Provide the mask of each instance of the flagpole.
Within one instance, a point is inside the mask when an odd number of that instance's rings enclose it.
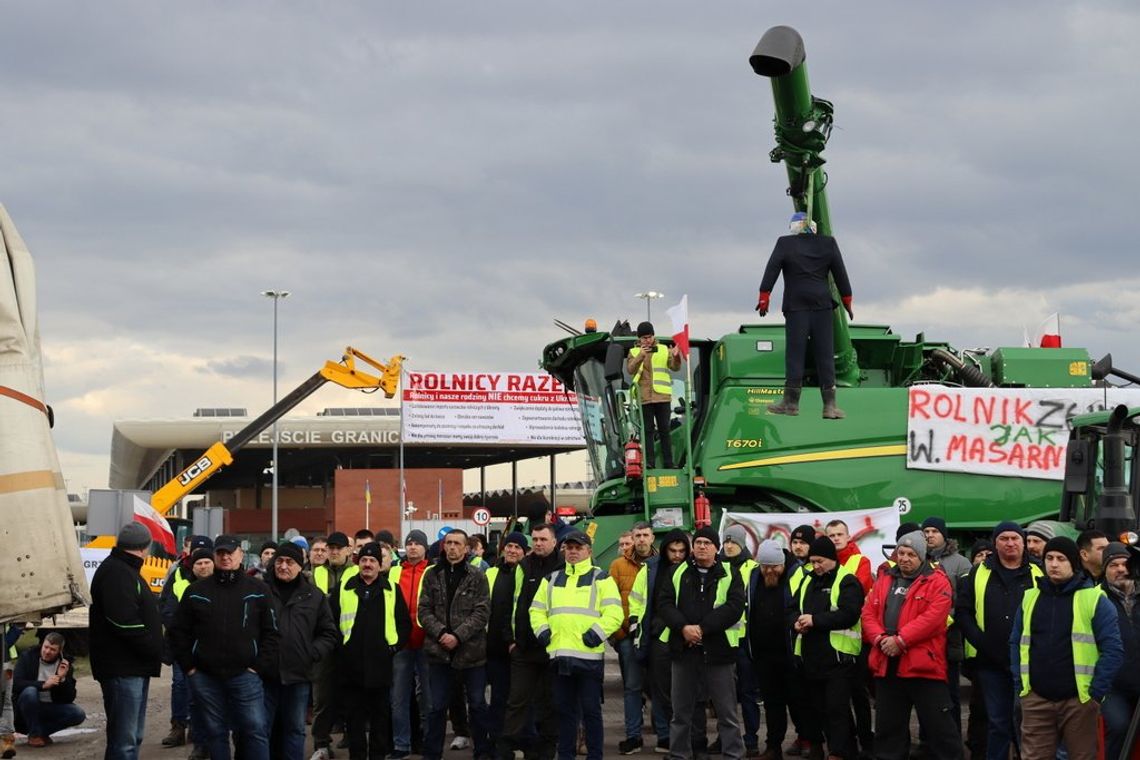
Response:
[[[406,518],[405,469],[404,444],[405,434],[405,407],[404,400],[406,385],[406,363],[401,366],[400,411],[399,454],[399,484],[400,492],[399,497],[400,511],[402,520]]]
[[[371,494],[370,489],[370,483],[368,479],[366,479],[364,488],[365,496],[365,529],[370,531]]]

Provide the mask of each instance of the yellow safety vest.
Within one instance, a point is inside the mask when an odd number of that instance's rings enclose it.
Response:
[[[759,563],[750,558],[741,563],[740,573],[745,591],[745,605],[741,620],[742,628],[746,626],[748,615],[750,598],[748,593],[750,578],[753,572],[759,567]]]
[[[652,387],[654,392],[660,394],[668,396],[672,395],[672,382],[668,367],[668,352],[664,347],[659,345],[656,352],[651,355],[651,362],[653,371],[652,378]],[[640,366],[632,378],[633,385],[637,386],[643,368]],[[641,355],[641,347],[633,347],[630,352],[630,356],[635,357]]]
[[[715,609],[725,604],[727,600],[727,594],[731,585],[733,568],[729,562],[721,562],[726,575],[719,579],[712,607]],[[725,635],[730,647],[737,647],[743,635],[744,629],[744,621],[743,617],[727,629]],[[675,602],[679,604],[682,576],[689,571],[697,572],[687,562],[684,567],[678,568],[673,574],[673,583],[675,591]],[[667,626],[658,639],[663,643],[669,643],[671,631]]]
[[[329,585],[330,573],[328,565],[321,565],[313,569],[313,580],[315,585],[323,592],[327,595],[329,592]],[[348,579],[359,572],[359,568],[355,565],[347,566],[341,577],[339,585],[342,590]]]
[[[866,555],[858,554],[852,554],[842,565],[842,567],[852,574],[857,576],[857,571],[862,559]],[[860,587],[862,588],[861,582]]]
[[[852,628],[838,630],[829,631],[829,640],[832,647],[837,652],[856,656],[860,653],[862,644],[861,631],[861,622],[857,619]],[[854,574],[844,566],[840,566],[830,590],[830,611],[837,611],[841,583],[844,577],[850,576],[854,578]],[[797,600],[800,613],[803,614],[803,607],[804,597],[814,578],[814,574],[810,574],[800,586]],[[802,634],[797,634],[794,646],[794,653],[797,657],[801,655]],[[855,578],[857,584],[859,579]]]
[[[1071,640],[1075,679],[1080,701],[1084,704],[1090,700],[1090,688],[1099,654],[1092,626],[1093,619],[1099,599],[1106,596],[1103,588],[1096,587],[1077,590],[1073,596],[1073,617],[1071,633]],[[1019,643],[1020,674],[1022,679],[1021,697],[1027,695],[1031,689],[1030,676],[1031,623],[1033,611],[1041,590],[1036,587],[1025,591],[1022,602],[1022,632]]]
[[[399,642],[395,619],[396,599],[396,593],[394,585],[388,580],[381,577],[374,582],[381,586],[385,608],[385,640],[389,646],[396,646]],[[353,589],[341,595],[340,606],[341,615],[339,623],[344,643],[347,644],[351,636],[359,603],[359,597]]]
[[[568,565],[542,581],[529,608],[531,624],[536,637],[549,630],[552,637],[546,651],[552,657],[565,657],[602,662],[604,658],[605,640],[621,627],[624,617],[620,594],[614,580],[605,572],[592,564],[590,557],[574,565]],[[589,630],[594,631],[601,643],[594,647],[587,647],[581,637]]]
[[[191,580],[183,577],[181,568],[174,570],[174,581],[172,587],[172,591],[176,599],[180,601],[186,588],[190,585]]]
[[[629,619],[641,621],[644,617],[647,605],[648,587],[647,589],[648,567],[646,563],[642,563],[636,575],[635,580],[628,597],[629,605]]]
[[[789,586],[792,597],[794,598],[798,596],[801,585],[806,579],[812,575],[812,567],[810,562],[806,562],[793,570],[789,580]]]
[[[984,632],[985,608],[985,591],[992,572],[983,562],[977,566],[974,581],[974,594],[975,620],[980,631]],[[964,644],[964,655],[965,659],[975,658],[977,654],[977,649],[967,639]],[[1037,578],[1043,577],[1043,572],[1037,565],[1030,563],[1031,580],[1035,585]]]

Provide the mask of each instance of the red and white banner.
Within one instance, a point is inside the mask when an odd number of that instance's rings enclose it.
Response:
[[[177,556],[178,552],[175,542],[175,537],[167,520],[148,503],[137,496],[133,496],[134,520],[148,529],[153,541],[158,543],[172,556]]]
[[[435,372],[410,371],[405,374],[402,396],[403,435],[406,442],[469,444],[521,444],[541,446],[584,446],[576,396],[552,376],[543,373]]]
[[[683,357],[688,359],[690,352],[690,334],[687,298],[687,294],[682,296],[680,303],[666,310],[672,323],[673,331],[672,336],[674,343],[679,349]]]
[[[1057,480],[1063,479],[1071,417],[1123,404],[1140,406],[1140,389],[1112,388],[997,389],[948,387],[922,384],[909,389],[908,411],[907,468],[916,469]]]
[[[893,549],[896,533],[900,524],[900,508],[894,506],[866,510],[806,513],[742,513],[728,512],[723,515],[719,530],[722,537],[728,527],[738,524],[744,527],[746,535],[746,552],[755,559],[761,542],[768,539],[776,540],[783,548],[789,548],[791,531],[803,524],[812,525],[821,536],[828,521],[839,519],[847,524],[851,540],[856,543],[862,553],[870,559],[872,570],[878,567],[886,557],[884,546]]]

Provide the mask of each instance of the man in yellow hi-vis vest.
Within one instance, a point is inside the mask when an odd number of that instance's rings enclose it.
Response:
[[[730,760],[744,757],[745,749],[738,720],[735,677],[738,646],[744,629],[745,590],[740,574],[730,563],[717,561],[720,540],[715,528],[703,527],[694,534],[691,560],[675,569],[667,585],[657,591],[657,615],[665,627],[660,639],[670,645],[673,715],[670,728],[670,758],[692,758],[693,744],[699,752],[708,745],[704,732],[704,709],[696,709],[701,700],[711,700],[717,716],[717,726],[723,757]]]
[[[1042,571],[1027,555],[1022,527],[1015,522],[1005,521],[997,525],[992,532],[993,554],[976,566],[959,582],[954,617],[964,636],[966,661],[973,664],[974,686],[982,691],[988,725],[986,737],[986,760],[1007,760],[1014,737],[1013,711],[1015,696],[1010,670],[1009,637],[1015,615],[1026,590],[1034,587]]]
[[[1021,760],[1053,760],[1059,742],[1063,740],[1071,760],[1095,760],[1097,753],[1099,709],[1125,659],[1115,608],[1100,588],[1082,574],[1078,546],[1072,539],[1062,536],[1048,540],[1044,549],[1045,577],[1038,580],[1037,587],[1026,591],[1014,621],[1010,641],[1012,673],[1020,698],[1022,715]]]
[[[616,585],[604,570],[593,565],[591,558],[591,539],[584,533],[574,529],[562,539],[566,565],[542,581],[530,606],[530,621],[537,641],[544,645],[550,657],[554,700],[559,719],[557,755],[561,759],[574,758],[579,720],[584,730],[588,760],[602,760],[604,740],[602,710],[605,641],[623,624],[623,614],[620,595]]]
[[[680,369],[681,357],[679,349],[675,346],[667,351],[656,342],[653,324],[647,321],[639,324],[637,329],[638,345],[630,350],[625,366],[631,376],[632,382],[637,388],[643,416],[643,439],[646,467],[656,467],[654,439],[659,434],[662,448],[662,466],[669,469],[674,466],[669,435],[670,408],[672,397],[672,383],[670,372]]]
[[[381,570],[384,550],[378,542],[370,542],[360,548],[357,562],[358,572],[346,582],[341,592],[340,625],[343,643],[340,660],[340,679],[351,757],[380,757],[389,749],[390,694],[394,657],[407,641],[411,627],[410,617],[402,595]]]
[[[857,758],[856,743],[852,730],[852,694],[858,679],[864,677],[857,666],[862,644],[860,618],[863,605],[863,591],[855,575],[839,563],[834,543],[825,536],[814,540],[808,553],[814,572],[802,582],[794,601],[798,614],[793,625],[795,637],[793,649],[797,662],[807,680],[809,693],[822,696],[822,710],[807,710],[803,732],[811,742],[808,758],[821,760],[820,727],[826,737],[829,755],[849,760]]]

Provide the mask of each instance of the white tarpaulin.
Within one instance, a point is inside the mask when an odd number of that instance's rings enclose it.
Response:
[[[884,546],[894,546],[896,533],[900,523],[900,514],[898,508],[891,506],[869,510],[843,511],[815,513],[758,513],[728,512],[723,515],[719,530],[722,537],[727,528],[735,523],[743,526],[748,536],[747,552],[755,559],[761,541],[774,538],[784,549],[789,547],[791,532],[797,527],[805,524],[812,525],[818,533],[823,534],[827,523],[837,519],[847,524],[851,538],[858,546],[861,552],[869,558],[873,571],[886,557],[882,550]]]
[[[36,285],[31,255],[4,208],[0,205],[0,548],[0,620],[33,619],[86,602],[88,594],[63,478],[51,434],[46,407],[35,295]]]
[[[519,444],[559,447],[584,445],[576,397],[551,375],[540,373],[427,372],[406,372],[402,395],[403,436],[406,442],[465,444]]]
[[[907,468],[1004,476],[1063,480],[1066,446],[1072,417],[1124,404],[1130,406],[1140,405],[1140,389],[1115,388],[993,389],[923,385],[910,388],[908,403]]]

